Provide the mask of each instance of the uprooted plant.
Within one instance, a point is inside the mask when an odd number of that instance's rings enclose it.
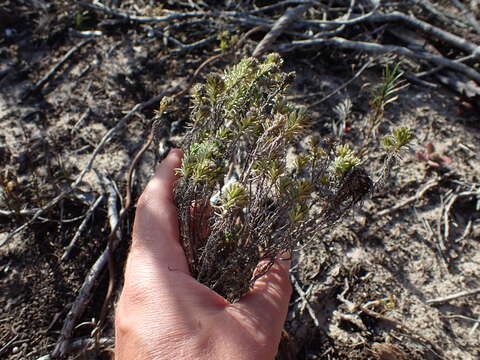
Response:
[[[196,85],[192,90],[193,107],[190,128],[183,141],[182,147],[185,153],[181,167],[177,170],[180,177],[174,192],[180,219],[180,235],[192,275],[230,301],[234,301],[247,292],[250,286],[272,266],[275,258],[315,238],[319,233],[328,229],[373,189],[372,180],[361,165],[361,160],[350,147],[331,138],[321,139],[309,134],[309,122],[304,111],[287,102],[284,96],[294,74],[281,72],[282,59],[277,55],[272,53],[262,62],[248,57],[229,69],[223,75],[209,74],[205,84]],[[405,137],[397,139],[394,132],[388,140],[393,152],[406,144]],[[305,145],[292,154],[292,149],[302,141]],[[266,260],[262,268],[256,267],[262,260]]]

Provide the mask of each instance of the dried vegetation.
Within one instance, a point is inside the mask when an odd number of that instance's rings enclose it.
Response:
[[[83,355],[106,359],[112,348],[111,303],[120,285],[133,213],[132,207],[155,163],[172,145],[180,145],[187,151],[176,196],[183,221],[182,236],[194,275],[233,301],[248,290],[255,263],[304,244],[293,253],[292,281],[295,290],[278,359],[473,359],[478,357],[480,261],[477,251],[480,237],[478,154],[480,143],[478,120],[480,90],[478,1],[385,0],[170,2],[154,5],[150,2],[60,2],[7,0],[0,7],[0,268],[0,357],[9,359],[76,358]],[[155,111],[166,96],[173,99],[158,121]],[[348,212],[374,185],[377,192],[352,211]],[[414,136],[415,155],[405,145]]]

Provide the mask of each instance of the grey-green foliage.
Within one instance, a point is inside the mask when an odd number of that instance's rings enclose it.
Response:
[[[197,84],[192,91],[192,109],[190,127],[182,145],[185,152],[182,164],[178,171],[180,178],[176,187],[175,196],[180,218],[180,235],[192,275],[230,301],[235,301],[246,292],[255,280],[266,272],[278,255],[314,238],[315,234],[333,224],[371,190],[372,182],[352,149],[345,145],[338,145],[334,139],[320,140],[308,134],[309,124],[305,112],[285,100],[285,94],[294,74],[281,72],[282,59],[276,54],[271,54],[262,62],[252,58],[246,58],[230,68],[222,75],[212,74],[207,77],[205,84]],[[307,136],[308,144],[291,162],[287,162],[288,151]],[[261,260],[268,260],[263,268],[253,272]]]

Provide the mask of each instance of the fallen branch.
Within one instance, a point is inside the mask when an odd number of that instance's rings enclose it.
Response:
[[[148,36],[152,36],[154,35],[162,37],[167,40],[178,46],[179,47],[171,52],[177,54],[184,52],[189,51],[194,49],[205,45],[217,39],[217,36],[211,36],[201,40],[195,42],[190,44],[185,44],[173,37],[162,31],[153,28],[148,31]]]
[[[242,19],[255,22],[264,22],[263,19],[249,15],[248,12],[244,13],[232,11],[207,11],[185,12],[176,12],[168,11],[166,16],[140,16],[128,14],[108,7],[97,1],[93,3],[80,2],[81,6],[105,13],[128,21],[132,21],[142,23],[147,23],[170,22],[176,20],[195,17],[208,17],[212,18],[221,17],[230,17]]]
[[[76,232],[74,236],[66,248],[63,255],[62,256],[61,261],[64,261],[68,259],[71,253],[71,252],[75,246],[78,239],[80,238],[81,234],[86,227],[91,217],[96,209],[103,200],[104,199],[104,195],[103,194],[99,196],[96,200],[90,207],[87,211],[82,222]]]
[[[348,24],[341,24],[341,25],[336,28],[337,29],[327,31],[323,31],[319,33],[315,34],[314,38],[318,38],[333,37],[338,35],[346,28]],[[355,0],[350,0],[350,5],[345,15],[343,15],[346,21],[349,21],[355,5]],[[379,4],[378,5],[374,11],[378,8]]]
[[[480,320],[465,316],[463,315],[456,314],[452,315],[441,315],[442,318],[449,319],[459,319],[469,321],[471,321],[475,323],[480,322]]]
[[[373,15],[374,15],[379,8],[381,2],[379,1],[375,6],[369,13],[365,14],[356,14],[352,19],[348,19],[350,17],[351,11],[347,12],[347,19],[344,20],[339,19],[333,20],[307,20],[303,21],[304,24],[317,26],[334,25],[351,25],[366,21],[368,19]],[[352,7],[350,5],[350,10]]]
[[[375,216],[379,217],[387,215],[414,202],[418,200],[423,197],[425,193],[431,189],[432,189],[439,185],[439,179],[435,179],[430,181],[420,190],[413,196],[410,197],[399,202],[390,208],[385,209],[378,212]]]
[[[333,37],[335,38],[323,39],[304,40],[292,41],[290,44],[282,45],[278,51],[285,52],[291,51],[299,47],[313,46],[317,46],[321,45],[326,46],[334,46],[339,48],[357,50],[372,53],[393,53],[415,59],[421,59],[430,61],[440,66],[450,68],[465,74],[472,79],[480,83],[480,73],[468,66],[462,63],[458,63],[440,56],[431,54],[426,52],[415,52],[405,47],[393,45],[383,45],[375,43],[357,41],[353,41],[338,37]]]
[[[473,335],[477,329],[480,325],[480,315],[477,320],[472,327],[469,333],[470,336],[474,336]]]
[[[443,12],[437,9],[434,4],[433,4],[427,0],[413,0],[413,2],[418,4],[419,5],[424,9],[437,17],[442,21],[448,23],[450,20],[443,13]]]
[[[395,12],[388,14],[375,14],[367,18],[366,21],[379,23],[394,22],[399,21],[404,23],[435,37],[449,44],[470,54],[480,54],[480,46],[458,36],[436,27],[426,22],[404,14],[399,12]]]
[[[308,3],[296,7],[287,9],[284,15],[281,16],[274,24],[271,29],[257,45],[252,55],[254,57],[258,57],[265,53],[271,46],[275,41],[284,31],[289,25],[304,14],[313,3]]]
[[[463,297],[470,296],[478,294],[480,294],[480,288],[475,288],[477,289],[468,290],[464,291],[454,294],[443,297],[440,297],[432,299],[426,301],[426,303],[430,305],[434,305],[443,304],[443,303]]]
[[[468,21],[473,28],[474,28],[476,32],[480,34],[480,24],[476,19],[475,14],[474,14],[466,8],[466,6],[459,1],[457,0],[451,0],[456,7],[462,12],[462,16],[465,16]]]
[[[108,237],[107,253],[108,255],[109,282],[106,296],[102,307],[100,316],[96,328],[92,333],[95,334],[99,337],[108,313],[109,305],[109,300],[114,291],[115,271],[113,253],[118,243],[122,240],[121,223],[127,211],[129,210],[131,202],[131,193],[133,177],[133,172],[143,153],[148,147],[143,152],[139,152],[140,156],[137,154],[131,165],[127,180],[127,195],[125,203],[120,212],[118,211],[117,192],[113,182],[106,178],[103,179],[108,195],[108,207],[109,223],[111,231]]]
[[[419,73],[415,74],[416,77],[420,77],[429,76],[436,73],[444,68],[443,66],[438,66],[433,69]],[[454,62],[461,63],[470,60],[474,59],[478,56],[472,54],[458,59],[453,60]]]
[[[49,72],[41,79],[35,84],[33,88],[28,91],[25,95],[23,99],[27,98],[29,96],[33,93],[40,90],[51,78],[60,68],[63,64],[67,62],[70,57],[77,51],[85,45],[92,41],[92,39],[86,39],[69,50],[61,60],[53,66]]]
[[[412,83],[422,86],[427,87],[433,89],[438,89],[440,85],[433,83],[420,79],[417,75],[409,73],[404,73],[404,77]]]
[[[351,25],[363,22],[377,22],[386,23],[399,21],[433,36],[458,48],[470,54],[480,54],[480,46],[466,40],[458,36],[441,29],[421,20],[406,15],[400,12],[395,12],[388,14],[378,14],[377,11],[381,3],[380,0],[373,10],[366,14],[353,14],[354,18],[345,20],[304,20],[300,23],[309,26],[325,27],[325,25]],[[250,12],[220,11],[216,11],[206,12],[202,11],[192,12],[168,12],[168,15],[162,16],[139,16],[126,14],[108,7],[97,1],[92,4],[84,2],[79,2],[82,6],[109,14],[127,20],[145,23],[160,22],[166,22],[183,18],[198,17],[224,17],[236,19],[256,25],[268,26],[272,23],[260,17],[251,16],[252,13],[256,13],[258,9]],[[309,4],[306,2],[303,6]]]
[[[65,355],[68,351],[69,339],[70,339],[74,329],[76,320],[82,315],[87,305],[94,286],[108,262],[108,245],[107,247],[96,261],[88,273],[84,282],[80,289],[76,299],[64,322],[59,339],[51,355],[54,358]]]
[[[94,1],[93,3],[88,3],[80,0],[79,5],[94,10],[103,12],[109,15],[117,17],[125,20],[145,23],[160,22],[166,22],[185,18],[207,16],[219,15],[224,12],[205,12],[201,11],[195,12],[171,12],[167,15],[163,16],[138,16],[121,12],[108,7],[98,1]]]
[[[372,64],[373,60],[368,60],[354,75],[354,76],[343,84],[338,87],[333,91],[329,94],[325,96],[321,99],[308,105],[307,108],[309,109],[324,102],[337,93],[345,88],[349,85],[360,76],[363,72],[365,70]],[[314,94],[308,94],[309,97]]]
[[[455,243],[458,243],[462,241],[467,238],[470,234],[472,229],[472,225],[473,223],[471,219],[470,219],[467,224],[463,233],[459,238],[455,240]]]
[[[266,6],[249,11],[246,12],[249,14],[254,14],[262,12],[270,11],[278,8],[290,5],[304,4],[317,5],[322,5],[315,1],[303,0],[283,0],[285,1],[280,1],[275,4]]]
[[[35,209],[25,209],[17,211],[11,210],[0,210],[0,216],[9,216],[20,215],[25,216],[32,215],[40,209],[37,208],[33,208]]]
[[[454,194],[450,199],[446,206],[445,207],[444,216],[443,221],[444,219],[444,240],[447,241],[449,237],[450,233],[449,219],[451,211],[452,208],[455,202],[461,197],[472,196],[476,196],[478,195],[478,191],[467,191],[458,194]]]
[[[113,241],[108,243],[106,248],[91,268],[85,279],[71,308],[66,317],[57,343],[51,355],[52,359],[61,356],[65,356],[68,352],[68,348],[75,325],[76,320],[83,315],[93,289],[109,260],[110,255],[116,248],[120,242],[121,235],[116,232],[117,237]],[[117,197],[114,188],[107,183],[107,192],[109,193],[108,202],[110,225],[112,229],[116,229],[118,221],[118,216],[116,199]]]
[[[14,344],[14,342],[21,336],[19,335],[21,334],[17,333],[7,342],[0,348],[0,355],[3,355],[10,346]],[[0,339],[2,340],[2,341],[6,339],[4,338]],[[25,340],[20,340],[23,341]]]
[[[198,48],[202,47],[216,40],[218,36],[210,36],[210,37],[188,44],[184,44],[180,42],[178,42],[182,44],[176,44],[179,45],[179,48],[172,51],[171,53],[174,54],[178,54],[191,51]]]
[[[315,326],[318,327],[320,326],[320,323],[316,315],[307,298],[305,293],[298,282],[297,278],[292,274],[291,273],[290,277],[295,289],[302,300],[302,302],[307,310]]]
[[[134,115],[136,113],[144,109],[149,107],[158,102],[167,94],[163,93],[153,97],[147,101],[136,105],[122,118],[117,122],[115,126],[108,131],[102,138],[91,155],[87,163],[87,164],[70,187],[57,196],[35,212],[32,218],[16,229],[8,235],[6,237],[2,243],[0,243],[0,247],[4,246],[7,243],[17,234],[25,229],[33,223],[46,211],[50,209],[67,196],[74,191],[76,187],[80,184],[84,177],[91,169],[96,156],[100,153],[108,142],[112,139],[113,135],[122,128]]]

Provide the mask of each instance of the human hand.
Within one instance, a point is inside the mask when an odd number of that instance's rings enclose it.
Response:
[[[212,290],[198,282],[190,275],[186,258],[179,241],[178,219],[173,196],[175,178],[174,169],[180,166],[182,154],[181,150],[172,150],[164,161],[158,166],[155,174],[138,201],[133,231],[132,243],[126,266],[124,287],[116,308],[115,321],[116,341],[115,360],[186,359],[226,359],[230,360],[273,359],[276,355],[292,289],[288,275],[290,260],[277,260],[268,273],[256,281],[251,291],[233,305]]]

